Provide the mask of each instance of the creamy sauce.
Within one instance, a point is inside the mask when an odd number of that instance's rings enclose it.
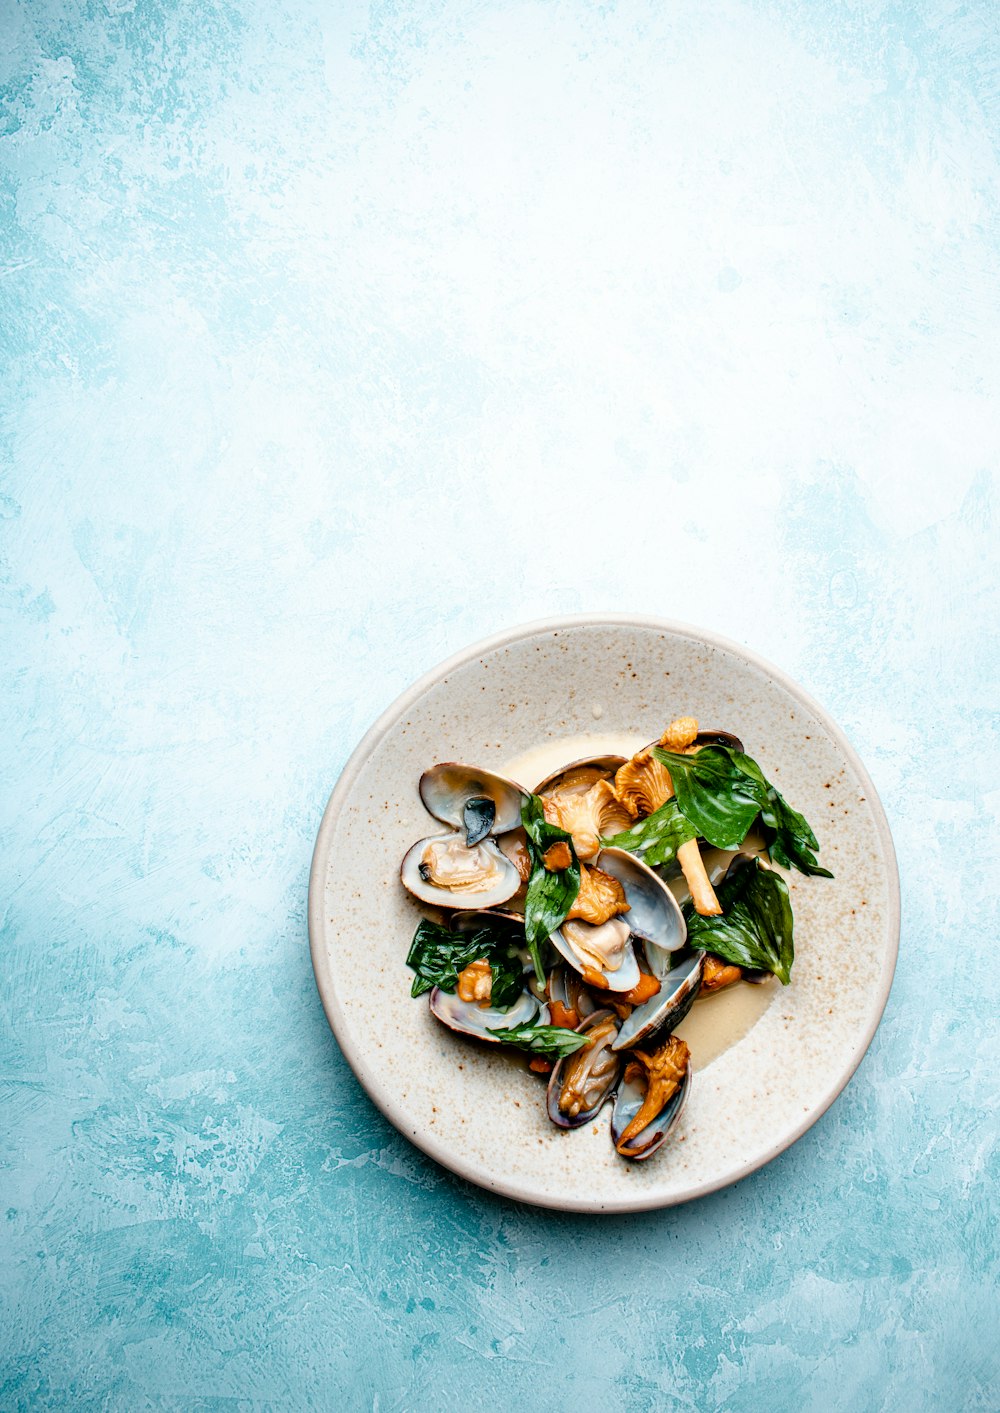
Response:
[[[549,775],[563,767],[584,758],[612,754],[631,756],[649,744],[649,738],[640,734],[595,732],[582,734],[544,743],[509,759],[499,767],[499,772],[531,791]]]
[[[689,1014],[674,1032],[689,1045],[692,1065],[696,1073],[704,1070],[717,1058],[747,1035],[770,1005],[780,985],[774,977],[757,985],[743,982],[696,1000]]]
[[[779,987],[775,978],[759,984],[741,983],[699,999],[675,1033],[690,1046],[692,1067],[696,1072],[703,1071],[716,1059],[745,1037],[769,1007]],[[564,766],[584,758],[608,754],[631,756],[650,743],[646,736],[633,733],[596,732],[582,734],[548,742],[509,759],[500,768],[500,772],[531,790],[548,775]],[[730,856],[716,850],[705,850],[705,862],[711,876],[717,880]],[[684,881],[682,877],[669,885],[676,896],[687,897]],[[744,848],[749,852],[752,842],[749,838]]]

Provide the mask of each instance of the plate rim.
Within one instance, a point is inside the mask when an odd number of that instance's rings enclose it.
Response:
[[[871,777],[843,730],[821,704],[784,671],[749,648],[711,630],[652,615],[601,612],[571,614],[533,620],[496,632],[454,653],[424,673],[389,704],[366,731],[347,760],[327,801],[312,853],[308,889],[308,932],[314,976],[328,1024],[341,1052],[370,1101],[403,1137],[449,1172],[494,1194],[540,1208],[599,1216],[658,1210],[680,1205],[729,1187],[767,1165],[801,1138],[824,1115],[850,1082],[865,1057],[884,1014],[897,965],[901,925],[900,881],[896,853],[886,813]],[[361,1058],[352,1053],[326,957],[323,919],[324,867],[328,842],[355,780],[374,748],[421,695],[467,663],[522,639],[572,628],[602,626],[639,628],[688,637],[743,659],[776,682],[820,719],[863,783],[887,866],[888,947],[877,986],[877,1002],[845,1068],[802,1121],[763,1153],[726,1177],[695,1183],[670,1196],[644,1195],[591,1205],[539,1196],[523,1184],[489,1174],[455,1156],[448,1145],[431,1134],[411,1132],[365,1074]]]

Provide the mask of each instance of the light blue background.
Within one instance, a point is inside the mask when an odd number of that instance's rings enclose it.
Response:
[[[997,1343],[997,526],[1000,33],[991,3],[566,3],[6,0],[2,10],[3,378],[0,1095],[0,1408],[458,1410],[992,1410],[1000,1406]],[[723,631],[778,662],[833,711],[872,770],[897,838],[905,898],[901,962],[883,1026],[849,1091],[794,1149],[737,1188],[681,1210],[611,1221],[552,1215],[495,1200],[435,1168],[382,1121],[354,1082],[327,1029],[309,970],[304,907],[311,845],[328,792],[362,730],[421,671],[480,635],[541,614],[599,608],[659,613]]]

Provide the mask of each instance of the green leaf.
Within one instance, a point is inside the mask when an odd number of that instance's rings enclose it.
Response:
[[[682,813],[676,798],[671,798],[646,818],[619,834],[601,841],[602,845],[620,848],[640,855],[645,863],[651,867],[667,864],[675,857],[678,849],[682,844],[698,836],[698,830]]]
[[[448,992],[455,992],[459,973],[473,961],[485,955],[483,932],[458,933],[424,918],[417,926],[406,960],[407,964],[416,974],[411,989],[411,996],[417,997],[436,985]]]
[[[488,1032],[504,1043],[536,1053],[554,1055],[560,1058],[575,1052],[588,1043],[588,1036],[573,1030],[545,1024],[523,1023],[515,1027],[492,1029]]]
[[[774,860],[784,867],[794,867],[806,875],[833,877],[832,873],[819,865],[813,851],[820,847],[806,819],[789,805],[750,756],[723,746],[708,746],[689,756],[654,748],[654,754],[670,771],[680,812],[697,828],[698,833],[717,848],[730,850],[740,846],[758,815],[765,826],[775,834],[769,850]]]
[[[729,850],[738,848],[766,801],[766,790],[762,792],[757,782],[735,766],[730,749],[719,746],[708,746],[691,755],[672,753],[655,746],[653,754],[669,770],[680,810],[701,836],[717,848]]]
[[[520,955],[511,947],[503,952],[487,953],[490,964],[492,977],[491,992],[491,1004],[494,1009],[506,1010],[516,1002],[524,990],[524,971]]]
[[[715,890],[723,911],[721,916],[701,917],[688,902],[683,910],[688,930],[688,942],[694,949],[711,952],[729,963],[753,970],[764,970],[774,973],[784,985],[789,983],[794,956],[793,919],[787,885],[782,877],[756,859],[732,872]]]
[[[570,834],[545,820],[540,797],[529,795],[522,805],[522,822],[527,834],[532,866],[525,902],[525,936],[539,983],[544,984],[545,978],[542,950],[550,935],[562,925],[578,894],[580,885],[580,867]],[[572,862],[565,870],[548,871],[541,862],[544,854],[555,842],[566,842],[569,846]]]
[[[518,999],[524,988],[523,966],[517,947],[520,932],[504,919],[498,918],[495,924],[482,926],[473,932],[457,932],[425,919],[418,924],[406,961],[416,973],[410,993],[415,998],[435,986],[454,994],[461,971],[475,960],[486,958],[491,968],[491,1005],[496,1009],[507,1009]]]

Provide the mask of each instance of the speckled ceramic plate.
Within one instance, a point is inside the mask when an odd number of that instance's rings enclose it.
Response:
[[[467,649],[419,680],[384,714],[357,747],[330,798],[317,839],[310,881],[309,920],[313,964],[326,1013],[345,1057],[374,1103],[403,1134],[434,1159],[476,1184],[530,1203],[585,1212],[621,1212],[668,1206],[718,1189],[759,1168],[791,1144],[823,1113],[848,1082],[870,1043],[888,997],[898,945],[899,893],[894,851],[884,812],[861,762],[833,720],[784,674],[737,645],[692,628],[643,617],[567,618],[518,628]],[[791,986],[774,988],[771,1001],[746,1034],[694,1075],[691,1096],[676,1136],[650,1161],[631,1165],[613,1153],[606,1112],[588,1128],[565,1133],[548,1123],[543,1084],[516,1058],[462,1042],[434,1020],[424,999],[412,1000],[405,954],[421,909],[398,884],[398,863],[410,843],[436,829],[416,794],[420,771],[438,760],[461,760],[494,769],[546,741],[598,730],[651,739],[680,713],[737,733],[771,779],[814,826],[834,881],[792,876],[797,952]]]

